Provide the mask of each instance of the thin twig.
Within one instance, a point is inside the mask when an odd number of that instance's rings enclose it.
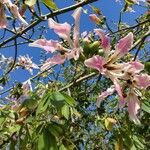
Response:
[[[51,18],[64,13],[71,11],[79,7],[81,7],[90,3],[92,3],[98,0],[85,0],[83,1],[78,3],[74,5],[72,5],[68,7],[58,10],[54,11],[53,13],[49,13],[43,16],[41,16],[42,19],[47,20],[49,18]],[[22,31],[11,37],[7,39],[1,43],[0,42],[0,47],[4,46],[4,45],[13,40],[19,37],[23,34],[31,29],[43,21],[44,20],[38,19],[35,21],[27,27]]]

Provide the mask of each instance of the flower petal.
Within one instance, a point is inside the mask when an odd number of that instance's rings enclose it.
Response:
[[[127,54],[130,49],[131,49],[133,42],[133,33],[131,32],[123,38],[119,40],[118,44],[116,45],[114,54],[110,57],[110,61],[113,63],[114,62],[118,59],[122,57],[126,54]]]
[[[141,63],[137,61],[134,61],[129,63],[129,67],[128,71],[131,73],[135,73],[133,74],[141,72],[144,68],[144,65]]]
[[[125,99],[123,93],[122,88],[120,84],[118,79],[116,78],[112,79],[112,80],[115,86],[115,88],[118,94],[120,99],[119,100],[119,105],[120,107],[124,107],[125,105]]]
[[[72,15],[75,21],[74,31],[73,32],[74,46],[76,48],[80,46],[79,39],[80,35],[79,28],[80,20],[80,16],[82,9],[82,7],[80,7],[76,9]]]
[[[102,47],[105,51],[107,54],[110,50],[110,46],[111,48],[110,44],[110,40],[108,36],[106,35],[105,34],[103,30],[99,29],[94,29],[94,31],[96,34],[97,35],[101,38],[101,45]]]
[[[134,78],[134,79],[136,86],[142,89],[147,89],[150,85],[150,76],[146,74],[139,74],[141,75],[136,75]]]
[[[18,8],[15,4],[13,4],[10,6],[10,10],[13,15],[20,20],[23,24],[27,26],[28,24],[22,17],[19,13]]]
[[[46,41],[48,40],[43,39],[39,39],[35,41],[34,42],[29,44],[29,46],[42,48],[46,51],[52,53],[58,49],[59,45],[60,45],[58,41],[50,40]]]
[[[54,31],[57,35],[58,33],[58,36],[66,40],[69,40],[67,39],[71,37],[70,36],[71,26],[66,22],[62,24],[56,22],[51,18],[49,19],[48,20],[48,24],[51,29],[54,29]]]
[[[42,71],[46,70],[53,66],[57,64],[61,64],[64,63],[65,59],[65,57],[60,54],[57,54],[55,55],[51,58],[47,59],[46,61],[41,68],[41,72]]]
[[[93,57],[86,60],[85,60],[84,64],[86,64],[84,65],[90,68],[96,69],[101,72],[103,72],[103,68],[104,70],[103,66],[105,63],[105,61],[103,57],[96,55],[97,56],[93,56]]]
[[[135,94],[136,93],[129,93],[128,97],[127,98],[127,102],[128,108],[129,118],[137,124],[140,124],[140,122],[136,115],[137,115],[138,111],[140,108],[140,104],[138,98]]]
[[[112,86],[105,91],[100,94],[97,99],[96,106],[99,107],[102,100],[103,100],[110,95],[111,95],[115,92],[115,88],[113,84]]]
[[[75,59],[73,60],[78,60],[80,55],[80,54],[83,50],[80,46],[79,48],[75,48],[73,49],[69,52],[65,53],[66,58],[69,60],[73,58]]]

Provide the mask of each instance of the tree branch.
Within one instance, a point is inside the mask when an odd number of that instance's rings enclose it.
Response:
[[[45,17],[47,21],[48,18],[54,17],[61,14],[71,11],[79,7],[81,7],[90,3],[92,3],[98,0],[83,0],[83,1],[71,6],[58,10],[54,11],[53,13],[49,13],[43,16],[41,16],[42,19],[39,19],[35,21],[30,25],[27,27],[21,32],[15,33],[17,34],[7,39],[1,43],[0,42],[0,47],[4,46],[4,45],[13,40],[19,37],[24,33],[28,31],[43,21],[42,18],[43,19],[45,20]]]

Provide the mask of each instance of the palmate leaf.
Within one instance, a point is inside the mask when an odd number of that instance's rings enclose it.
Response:
[[[42,0],[43,3],[50,8],[55,10],[58,9],[58,8],[55,3],[51,0]]]

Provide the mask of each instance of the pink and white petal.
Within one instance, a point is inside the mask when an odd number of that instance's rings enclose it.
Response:
[[[140,122],[138,118],[137,117],[138,111],[140,108],[140,104],[138,98],[135,93],[129,93],[129,94],[127,98],[127,103],[128,109],[129,117],[134,123],[139,124],[140,124]]]
[[[111,79],[113,82],[116,90],[118,94],[120,99],[119,100],[119,105],[120,107],[124,107],[126,102],[124,96],[121,85],[120,84],[118,79],[114,77],[115,78],[111,78]]]
[[[134,82],[135,86],[136,86],[141,89],[148,89],[146,88],[150,87],[150,75],[145,74],[141,74],[139,75],[135,75],[134,78]]]
[[[138,61],[133,61],[129,63],[128,63],[124,69],[126,70],[124,71],[134,74],[140,73],[143,69],[144,71],[144,65]]]
[[[94,31],[96,34],[97,35],[100,37],[101,41],[101,45],[103,49],[104,49],[106,53],[109,53],[110,51],[111,45],[110,44],[110,40],[108,36],[104,34],[106,33],[102,30],[100,29],[94,29]]]
[[[10,6],[10,10],[11,12],[14,16],[15,17],[19,19],[23,24],[27,26],[28,24],[22,17],[19,13],[18,8],[15,4],[13,4]]]
[[[0,3],[0,17],[1,15],[0,24],[0,28],[6,28],[7,25],[7,21],[4,10],[4,5]]]
[[[99,71],[99,72],[103,72],[104,67],[103,69],[103,67],[105,63],[105,62],[104,58],[98,55],[96,55],[84,61],[85,66],[87,66],[87,67],[95,69]]]
[[[75,59],[73,60],[78,60],[81,52],[83,52],[83,50],[80,46],[79,48],[75,48],[73,49],[69,52],[65,53],[66,58],[69,60],[73,58]]]
[[[42,48],[43,49],[47,52],[48,52],[52,53],[58,49],[59,45],[60,45],[58,41],[50,40],[43,39],[39,39],[35,41],[34,42],[29,44],[29,46]]]
[[[111,95],[115,92],[115,88],[113,84],[112,86],[105,91],[100,94],[97,99],[96,106],[99,107],[101,102],[107,97],[110,95]]]
[[[118,59],[122,57],[126,54],[128,53],[128,52],[131,48],[133,44],[133,33],[131,32],[123,38],[119,40],[118,44],[116,45],[114,54],[112,55],[110,59],[111,59],[111,62],[114,62]]]
[[[65,57],[60,54],[57,54],[55,55],[51,58],[47,59],[46,61],[41,68],[41,72],[42,71],[46,70],[55,65],[59,64],[63,64],[65,60]]]
[[[54,29],[54,32],[60,37],[66,40],[70,39],[71,26],[66,22],[61,24],[56,22],[51,18],[49,19],[48,20],[48,24],[51,29]]]
[[[75,48],[79,47],[80,45],[79,40],[80,36],[80,32],[79,29],[80,31],[79,27],[80,21],[80,17],[82,9],[82,7],[80,7],[76,9],[72,15],[75,21],[74,31],[73,32],[73,36],[74,42],[73,43]]]

